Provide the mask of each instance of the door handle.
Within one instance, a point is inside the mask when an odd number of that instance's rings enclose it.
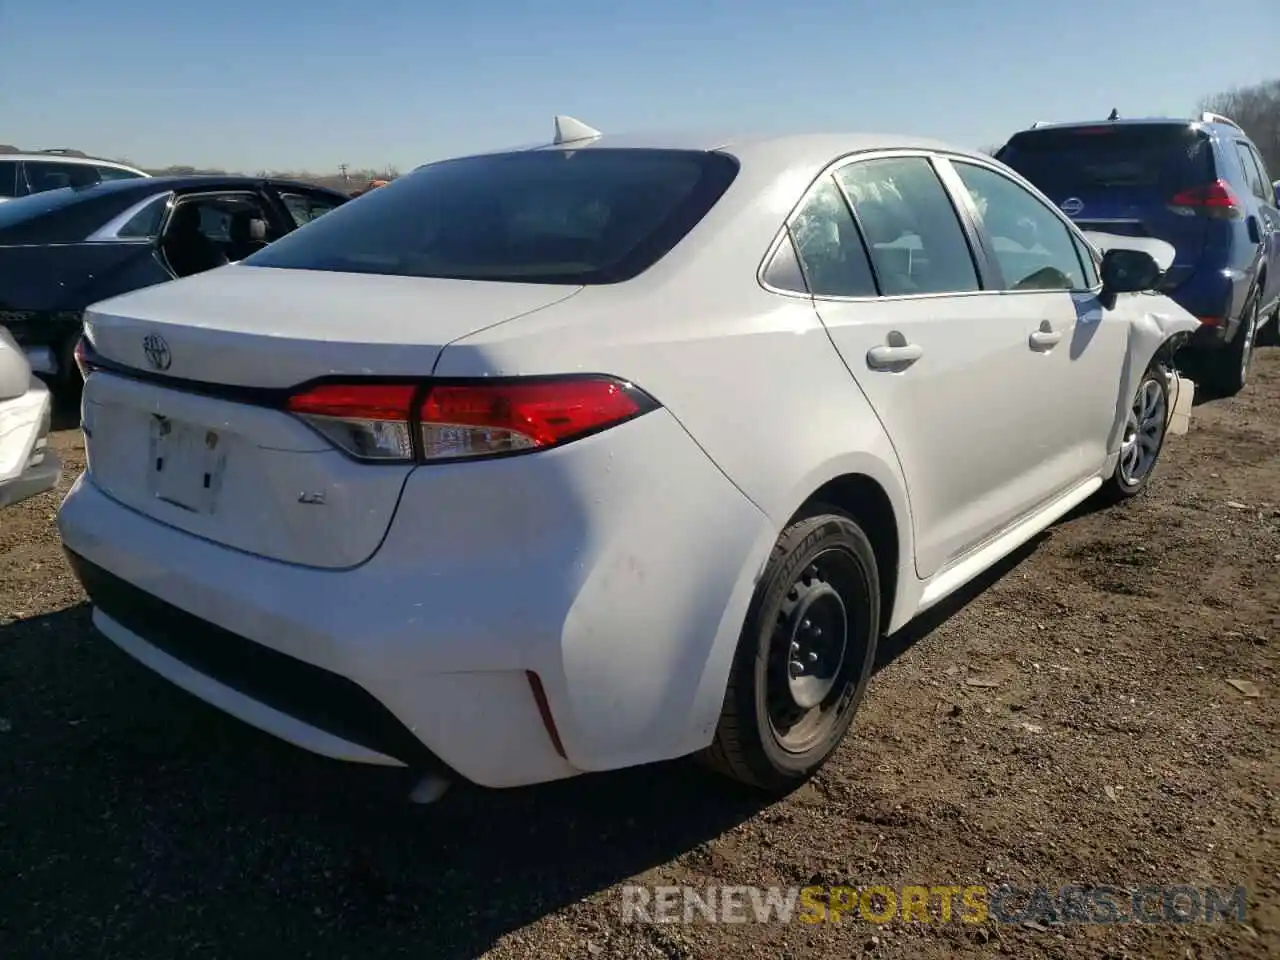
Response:
[[[1057,345],[1062,340],[1062,332],[1054,331],[1048,321],[1044,321],[1038,330],[1030,334],[1029,341],[1032,350],[1047,350]]]
[[[866,361],[869,367],[876,369],[883,369],[909,366],[923,357],[923,350],[919,345],[905,343],[898,345],[882,345],[871,348],[866,355]]]

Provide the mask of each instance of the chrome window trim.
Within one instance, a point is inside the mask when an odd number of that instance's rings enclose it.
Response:
[[[927,293],[880,296],[852,296],[814,295],[810,293],[780,289],[765,282],[764,274],[771,259],[782,242],[791,221],[804,203],[813,187],[825,177],[834,176],[835,171],[845,166],[862,160],[905,157],[921,157],[931,160],[959,161],[986,168],[1022,187],[1045,206],[1073,233],[1078,235],[1087,247],[1094,247],[1078,227],[1022,176],[993,158],[944,149],[906,148],[876,148],[843,154],[826,165],[804,189],[769,245],[757,268],[756,281],[762,289],[772,294],[820,302],[853,303],[873,303],[926,300],[955,297],[988,296],[1042,296],[1046,294],[1099,294],[1103,288],[1101,282],[1089,289],[1071,290],[984,290],[943,293]],[[950,193],[950,185],[939,175],[945,189]],[[964,229],[963,215],[957,210],[957,217]]]

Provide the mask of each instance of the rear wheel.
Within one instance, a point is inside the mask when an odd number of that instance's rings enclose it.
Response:
[[[810,512],[784,530],[756,590],[738,646],[715,739],[700,757],[707,765],[739,781],[775,793],[786,793],[806,780],[829,759],[847,732],[871,675],[880,627],[880,585],[874,552],[865,532],[851,516],[826,506]]]
[[[1217,354],[1210,358],[1212,386],[1224,396],[1231,396],[1241,391],[1247,382],[1260,322],[1260,292],[1255,292],[1250,299],[1242,316],[1234,339]]]

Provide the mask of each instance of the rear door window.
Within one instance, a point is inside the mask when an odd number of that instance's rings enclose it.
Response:
[[[453,159],[429,165],[363,196],[359,203],[344,204],[244,261],[251,266],[529,283],[596,284],[620,282],[641,273],[660,259],[704,217],[737,175],[738,161],[721,153],[684,150],[586,148],[575,150],[537,150]]]
[[[836,178],[851,203],[869,250],[882,296],[971,292],[982,287],[965,231],[950,198],[927,157],[900,157],[856,161],[838,170]]]
[[[1211,145],[1205,134],[1186,125],[1135,124],[1026,131],[1014,136],[1000,154],[1000,160],[1024,176],[1042,192],[1054,198],[1080,192],[1115,190],[1150,192],[1168,196],[1214,180]]]
[[[813,187],[789,223],[789,231],[809,292],[819,297],[876,297],[877,289],[868,255],[845,199],[830,176],[826,176]]]
[[[1264,173],[1251,148],[1246,142],[1236,141],[1236,149],[1249,191],[1257,198],[1265,203],[1271,201],[1273,197]]]
[[[96,167],[90,164],[53,161],[36,161],[28,160],[24,162],[27,184],[31,193],[38,193],[68,187],[82,187],[101,182],[101,178]]]

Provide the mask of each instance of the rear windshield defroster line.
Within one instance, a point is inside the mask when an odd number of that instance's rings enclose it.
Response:
[[[708,213],[734,180],[739,170],[737,159],[722,153],[688,150],[590,148],[579,150],[537,150],[461,158],[430,164],[319,218],[242,261],[249,266],[433,278],[573,285],[611,284],[631,279],[658,262]]]

